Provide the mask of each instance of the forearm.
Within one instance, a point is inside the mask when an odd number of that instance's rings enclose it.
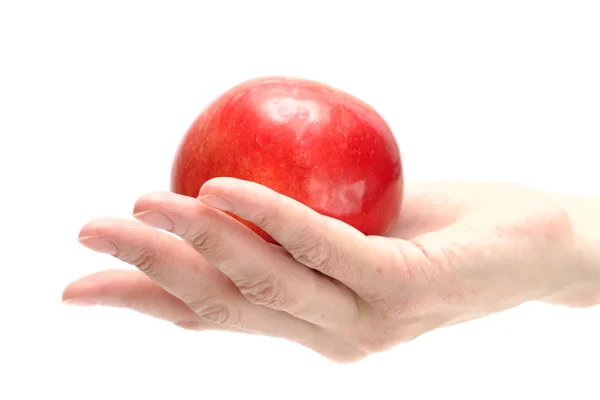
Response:
[[[579,306],[589,306],[600,304],[600,197],[595,197],[559,194],[553,194],[571,218],[573,237],[573,256],[571,265],[565,267],[570,268],[576,268],[581,272],[579,281],[574,283],[570,289],[552,299],[554,303]]]

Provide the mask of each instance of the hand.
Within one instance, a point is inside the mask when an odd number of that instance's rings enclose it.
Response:
[[[198,199],[167,193],[152,193],[137,200],[133,214],[140,222],[116,219],[93,220],[82,228],[79,241],[94,250],[110,254],[137,267],[140,271],[105,271],[78,280],[65,288],[63,299],[78,304],[124,307],[192,329],[216,329],[280,337],[302,344],[337,362],[352,362],[410,340],[431,330],[510,308],[530,300],[546,300],[586,278],[574,263],[570,217],[547,195],[518,185],[487,183],[432,183],[407,186],[401,216],[391,237],[368,237],[342,222],[321,215],[291,199],[259,185],[229,178],[217,178],[203,185]],[[282,245],[271,245],[226,213],[226,211],[258,225]]]

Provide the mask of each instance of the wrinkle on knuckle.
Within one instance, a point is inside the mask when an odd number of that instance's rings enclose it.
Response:
[[[276,230],[280,226],[279,222],[278,213],[275,211],[268,211],[264,210],[256,213],[253,217],[253,222],[259,227],[266,230]]]
[[[282,208],[283,200],[282,195],[276,192],[272,192],[273,199],[268,203],[272,204],[268,207],[264,207],[255,213],[252,217],[252,222],[262,229],[277,231],[281,229],[282,223]]]
[[[264,278],[248,282],[241,282],[237,284],[240,291],[245,297],[249,301],[254,304],[277,309],[287,309],[292,305],[290,297],[283,285],[273,278]]]
[[[149,255],[144,255],[144,257],[139,259],[139,260],[136,264],[140,271],[153,278],[157,277],[160,273],[158,263],[154,262],[153,258]]]
[[[155,278],[160,275],[160,271],[162,267],[159,258],[153,250],[146,249],[135,252],[127,253],[121,256],[121,259],[129,264],[136,266],[139,270],[151,278]]]
[[[207,256],[213,256],[222,252],[224,248],[223,240],[221,234],[218,229],[208,228],[202,228],[204,229],[199,229],[187,235],[186,240],[195,248]]]
[[[306,230],[302,232],[287,246],[294,259],[300,263],[308,267],[325,273],[332,268],[333,255],[330,246],[327,245],[323,236],[318,236],[312,235]]]
[[[210,237],[210,233],[208,229],[200,228],[194,226],[190,224],[190,226],[186,227],[180,236],[182,237],[196,248],[201,248],[205,247]]]
[[[191,309],[202,319],[209,322],[221,325],[234,325],[235,321],[232,313],[229,307],[221,303],[203,301],[201,302],[189,304]]]
[[[118,299],[115,304],[115,306],[132,310],[136,310],[137,309],[136,304],[137,303],[134,299],[134,297],[132,293],[126,293],[121,296]]]

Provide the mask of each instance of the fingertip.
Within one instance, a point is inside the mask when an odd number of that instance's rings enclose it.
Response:
[[[236,178],[228,177],[217,177],[209,180],[204,183],[200,189],[198,197],[211,194],[214,195],[225,195],[232,190],[238,190],[243,187],[250,182]]]
[[[70,292],[70,285],[72,284],[68,284],[63,290],[61,294],[61,300],[63,303],[67,303],[71,299],[74,297]]]
[[[81,282],[84,278],[83,278],[76,281],[72,282],[65,287],[61,295],[61,300],[63,304],[74,305],[93,305],[97,303],[91,300],[86,294],[86,289],[85,285],[82,285]]]
[[[209,180],[201,187],[198,199],[213,208],[228,212],[233,212],[243,218],[247,218],[259,204],[263,207],[272,207],[280,194],[269,187],[259,183],[235,178],[221,177]]]
[[[133,210],[132,214],[137,214],[141,212],[145,211],[155,206],[171,199],[177,195],[171,192],[159,191],[153,191],[145,194],[138,198],[134,204]]]
[[[97,272],[91,274],[80,278],[68,284],[63,290],[61,298],[63,303],[77,305],[88,305],[111,304],[115,302],[123,292],[131,291],[142,287],[144,276],[140,273],[136,271],[130,271],[119,269],[111,269]]]
[[[68,298],[70,299],[63,300],[62,303],[66,305],[85,306],[94,306],[99,304],[94,301],[89,299],[81,298]]]
[[[109,217],[102,217],[91,220],[84,224],[80,230],[78,235],[78,239],[88,237],[92,237],[101,236],[107,232],[110,228],[119,223],[123,222],[123,220],[117,218]]]
[[[82,294],[90,289],[94,284],[98,282],[101,272],[97,272],[80,278],[68,284],[64,289],[62,295],[63,300],[66,300],[72,297],[76,297]]]
[[[198,199],[206,205],[221,211],[228,212],[234,212],[234,206],[230,201],[226,200],[220,196],[216,196],[212,194],[206,194],[198,197]]]
[[[133,214],[134,218],[143,223],[154,228],[164,230],[169,232],[173,230],[174,226],[173,222],[166,214],[159,212],[151,210],[147,210],[145,211],[141,211]]]

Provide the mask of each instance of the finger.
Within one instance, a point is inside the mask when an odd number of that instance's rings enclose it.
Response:
[[[281,247],[270,245],[237,220],[190,197],[167,193],[155,193],[142,197],[136,204],[134,210],[136,219],[155,227],[164,227],[191,243],[213,265],[225,274],[251,303],[282,311],[321,326],[337,326],[351,324],[357,318],[358,312],[354,293],[346,287],[300,264],[291,257]],[[168,219],[169,223],[162,223]]]
[[[87,305],[97,305],[128,308],[143,314],[170,322],[185,329],[198,330],[218,330],[249,334],[253,333],[206,322],[196,315],[185,303],[168,293],[142,273],[138,271],[116,270],[107,270],[84,277],[68,285],[63,292],[63,301],[74,304]],[[345,362],[353,362],[364,358],[367,354],[341,339],[331,335],[323,335],[318,342],[313,344],[313,350],[334,360]]]
[[[171,322],[183,328],[197,330],[233,330],[223,325],[213,324],[202,319],[182,301],[166,291],[140,271],[114,270],[106,270],[82,278],[69,284],[63,291],[63,301],[77,305],[96,305],[121,308],[126,308],[151,317]]]
[[[288,314],[249,303],[226,276],[212,266],[187,242],[134,221],[114,219],[99,219],[89,223],[81,229],[80,241],[93,250],[112,254],[123,261],[135,266],[168,292],[185,302],[198,316],[209,322],[255,333],[306,342],[315,335],[314,326]]]
[[[374,242],[354,228],[336,219],[324,216],[299,202],[256,183],[230,178],[217,178],[206,183],[200,190],[201,199],[216,208],[230,212],[245,220],[255,224],[265,231],[287,250],[299,262],[341,282],[359,294],[368,293],[381,282],[383,269],[389,269],[392,264]]]

